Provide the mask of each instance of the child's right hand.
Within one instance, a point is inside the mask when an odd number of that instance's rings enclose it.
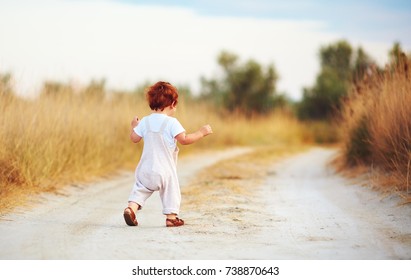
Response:
[[[133,128],[137,126],[138,126],[139,122],[140,122],[139,118],[136,116],[135,115],[131,122],[131,127]]]
[[[210,125],[204,125],[204,126],[200,128],[200,132],[204,135],[202,136],[206,136],[213,133],[212,129]]]

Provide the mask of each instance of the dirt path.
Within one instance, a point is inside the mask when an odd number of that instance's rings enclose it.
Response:
[[[334,156],[335,150],[317,148],[286,159],[272,166],[264,184],[255,190],[255,195],[245,198],[240,213],[236,205],[227,205],[222,209],[213,209],[213,205],[206,206],[215,212],[214,217],[204,216],[201,210],[184,213],[186,226],[179,228],[166,228],[161,213],[161,204],[156,193],[148,202],[144,210],[138,214],[140,227],[126,227],[123,220],[122,211],[133,182],[133,174],[127,173],[115,180],[98,183],[87,187],[70,188],[65,196],[46,195],[38,200],[42,204],[31,210],[0,217],[0,259],[411,259],[411,209],[409,205],[398,207],[396,198],[381,199],[378,194],[366,188],[354,185],[332,172],[325,164]],[[196,172],[223,159],[246,153],[248,149],[230,149],[230,150],[181,158],[179,162],[179,174],[182,187],[189,188],[189,182]]]

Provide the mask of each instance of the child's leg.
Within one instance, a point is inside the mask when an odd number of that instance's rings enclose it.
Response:
[[[140,209],[141,209],[144,204],[145,201],[150,197],[153,192],[153,191],[146,188],[140,183],[136,182],[134,185],[130,195],[129,198],[127,207],[125,209],[123,214],[126,224],[130,226],[137,226],[138,224],[136,217],[136,212]]]
[[[169,227],[181,226],[184,225],[184,221],[178,218],[179,211],[181,200],[181,194],[178,182],[178,180],[170,180],[167,185],[163,187],[165,188],[160,189],[160,196],[162,201],[163,207],[163,212],[166,216],[166,226]]]
[[[154,191],[147,188],[143,186],[140,182],[136,182],[134,185],[132,190],[129,196],[128,203],[128,207],[131,207],[135,212],[143,207],[146,200],[151,196]]]
[[[181,201],[181,195],[179,186],[173,185],[169,185],[159,190],[160,197],[162,201],[163,209],[163,214],[167,216],[167,218],[173,219],[174,218],[179,214],[180,205]]]

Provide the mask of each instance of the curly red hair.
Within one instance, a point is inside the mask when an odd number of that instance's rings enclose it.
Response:
[[[177,105],[178,101],[178,92],[176,88],[167,82],[160,81],[148,88],[146,95],[149,105],[152,110],[158,110],[163,111],[167,107],[171,105]]]

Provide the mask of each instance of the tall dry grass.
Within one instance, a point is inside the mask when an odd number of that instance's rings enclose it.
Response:
[[[359,84],[353,88],[345,105],[343,116],[344,124],[343,129],[344,157],[346,164],[351,165],[365,164],[383,172],[391,179],[388,185],[392,188],[402,190],[409,188],[411,179],[411,83],[410,60],[402,59],[398,65],[388,68],[383,72],[373,71]]]
[[[8,95],[0,95],[0,195],[1,199],[0,208],[5,209],[22,202],[24,198],[36,192],[49,191],[57,191],[62,185],[88,180],[111,173],[123,168],[132,169],[138,162],[142,144],[134,144],[129,140],[130,122],[134,115],[141,117],[151,112],[144,98],[126,94],[116,94],[109,97],[100,95],[69,93],[60,92],[52,94],[48,92],[33,100],[25,100]],[[248,119],[240,115],[221,114],[208,105],[180,100],[176,116],[189,133],[207,122],[213,126],[214,134],[193,145],[182,148],[182,154],[200,149],[219,148],[241,145],[268,145],[281,142],[291,145],[312,139],[311,135],[292,115],[278,112],[266,117],[255,117]]]
[[[2,201],[9,195],[15,193],[28,193],[54,189],[59,186],[76,181],[82,181],[111,172],[118,168],[126,166],[130,162],[136,159],[138,152],[128,139],[130,116],[141,104],[120,98],[112,101],[96,100],[63,94],[55,96],[47,96],[33,100],[24,100],[16,98],[3,98],[0,102],[1,117],[0,122],[0,189]]]

